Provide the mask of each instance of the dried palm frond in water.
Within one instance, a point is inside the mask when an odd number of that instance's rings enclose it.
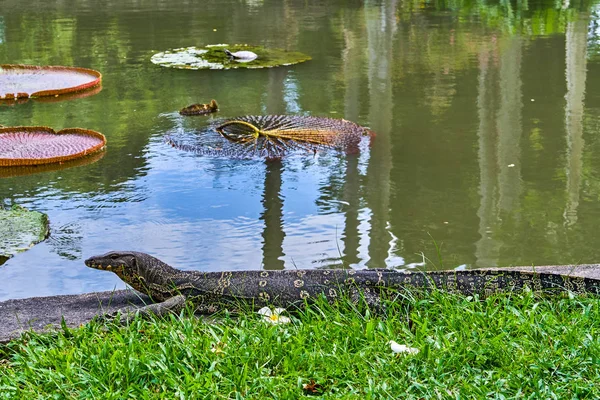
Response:
[[[167,141],[174,147],[208,156],[219,156],[235,158],[257,158],[278,159],[292,152],[306,152],[313,153],[325,149],[333,149],[353,153],[358,151],[359,145],[363,137],[372,134],[368,129],[352,122],[341,119],[301,116],[277,115],[268,115],[264,116],[244,116],[228,120],[212,128],[191,142],[168,137]],[[215,131],[220,135],[209,135]]]

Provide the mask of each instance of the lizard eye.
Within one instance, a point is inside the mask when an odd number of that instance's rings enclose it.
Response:
[[[119,255],[117,254],[111,254],[109,257],[113,260],[115,260],[119,258]]]

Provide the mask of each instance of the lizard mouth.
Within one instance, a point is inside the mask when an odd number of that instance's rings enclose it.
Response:
[[[105,270],[109,270],[113,267],[111,265],[107,265],[100,263],[96,263],[94,259],[92,258],[88,258],[90,259],[86,259],[84,262],[86,266],[91,268]]]

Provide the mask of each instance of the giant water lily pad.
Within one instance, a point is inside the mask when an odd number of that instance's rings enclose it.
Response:
[[[48,127],[2,127],[0,131],[0,167],[28,166],[64,162],[95,153],[103,149],[106,143],[105,137],[100,133],[86,129],[76,128],[64,129],[58,132]]]
[[[100,85],[79,92],[69,93],[58,95],[53,96],[31,97],[27,97],[4,99],[0,99],[0,107],[6,106],[10,107],[15,106],[26,103],[30,101],[34,101],[37,103],[53,103],[72,100],[86,98],[94,95],[98,93],[102,90],[102,86]]]
[[[45,239],[49,232],[49,224],[47,215],[36,211],[30,211],[18,205],[14,205],[8,209],[0,208],[0,265],[9,258],[18,253],[26,250]]]
[[[101,74],[97,71],[90,69],[74,67],[54,66],[43,66],[0,64],[0,100],[7,100],[32,97],[57,96],[84,91],[94,88],[100,85],[101,81]]]
[[[253,46],[242,44],[234,45],[218,44],[216,45],[208,45],[202,48],[194,47],[179,48],[158,53],[151,57],[151,61],[155,64],[165,67],[181,69],[190,69],[194,70],[207,69],[265,68],[295,64],[303,62],[311,59],[308,55],[298,52],[292,52],[281,49],[266,48],[259,46]],[[225,52],[226,49],[234,53],[241,51],[252,52],[256,54],[257,58],[251,61],[231,59]]]

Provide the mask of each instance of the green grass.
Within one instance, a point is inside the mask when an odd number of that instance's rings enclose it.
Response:
[[[345,302],[334,306],[321,303],[295,315],[291,324],[270,325],[254,312],[234,318],[224,314],[212,322],[174,316],[165,320],[146,321],[137,319],[125,327],[96,323],[50,335],[31,334],[0,349],[0,398],[34,399],[39,398],[98,398],[105,399],[212,398],[287,399],[307,396],[301,385],[313,380],[323,388],[322,398],[559,398],[600,398],[600,313],[598,297],[542,298],[530,293],[516,295],[504,294],[481,300],[440,293],[433,293],[427,296],[412,297],[389,305],[383,318]],[[417,355],[394,355],[387,343],[390,339],[421,349]],[[210,351],[218,343],[225,343],[222,353]]]

